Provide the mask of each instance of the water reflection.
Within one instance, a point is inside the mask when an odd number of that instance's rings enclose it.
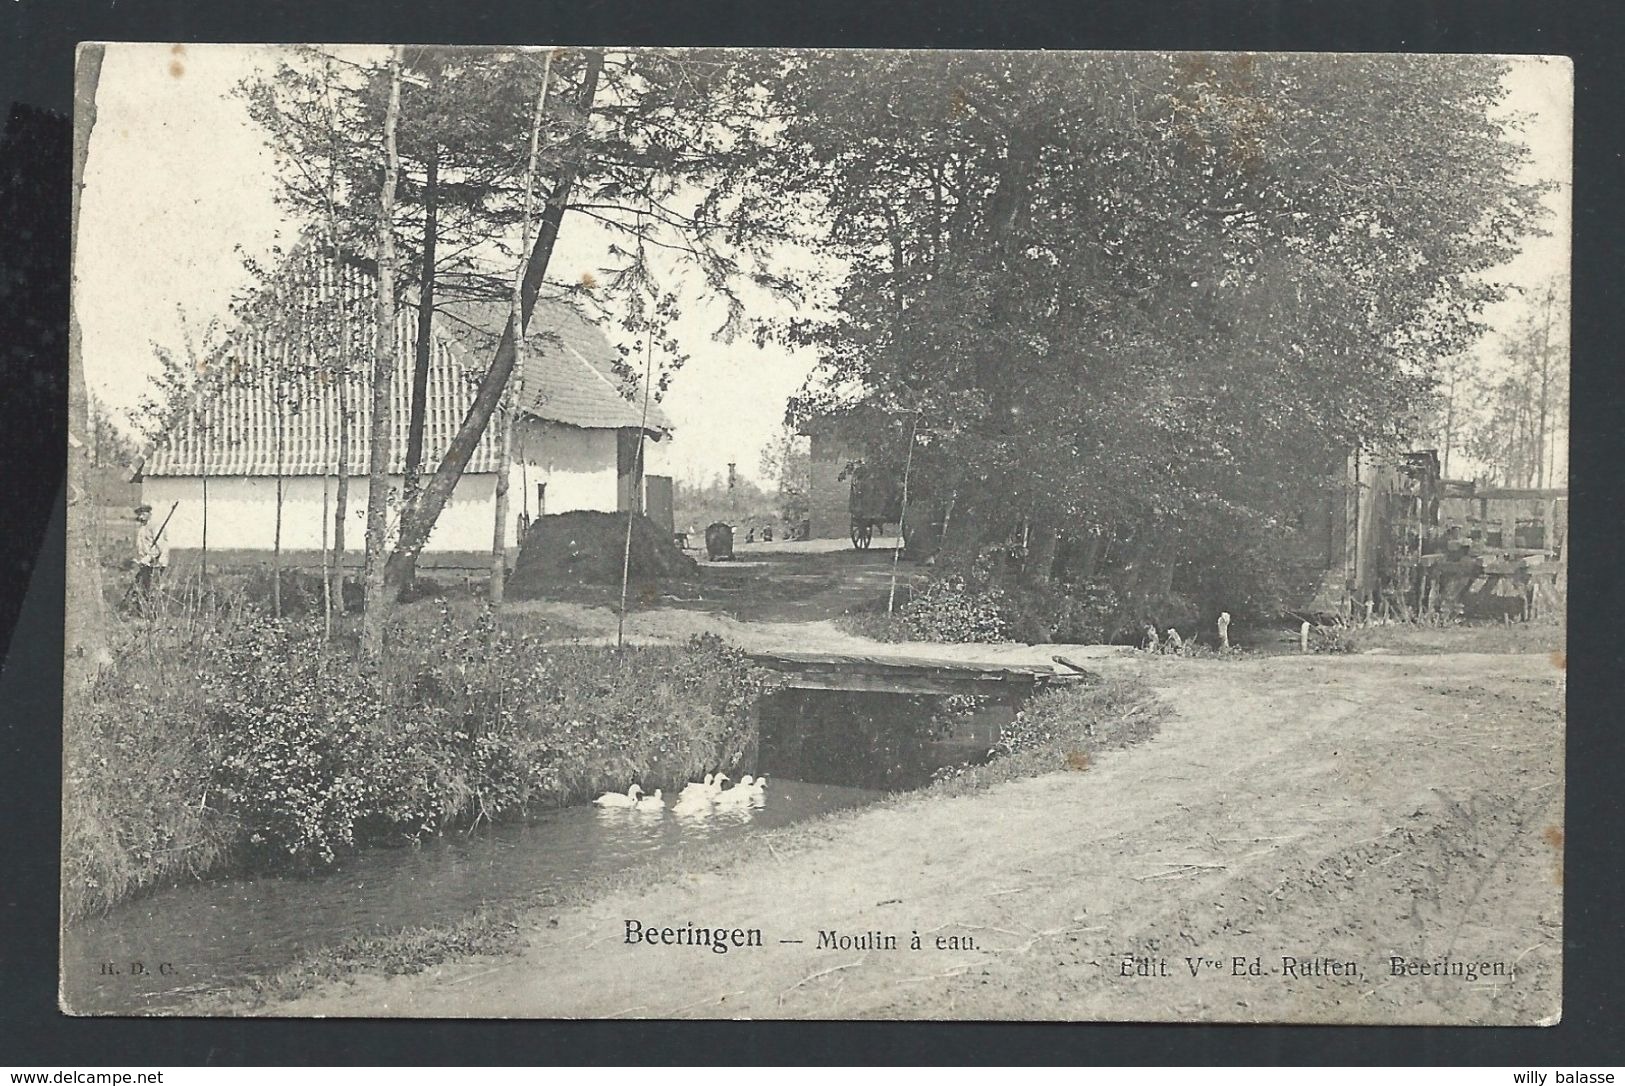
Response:
[[[865,789],[773,779],[762,796],[743,802],[710,803],[645,811],[581,806],[543,813],[530,821],[450,835],[415,848],[371,850],[349,859],[339,869],[319,877],[267,877],[192,884],[151,894],[68,929],[64,947],[64,986],[76,1010],[141,1013],[171,1008],[190,994],[217,990],[283,967],[309,951],[350,938],[448,922],[486,904],[549,900],[586,880],[637,865],[679,845],[728,840],[742,834],[782,826],[832,810],[869,803],[883,793]]]
[[[64,990],[77,1011],[144,1014],[174,1008],[188,996],[234,986],[255,975],[273,972],[311,951],[362,936],[446,923],[483,905],[548,901],[594,877],[625,870],[684,844],[720,841],[873,801],[887,791],[919,786],[940,766],[981,759],[1012,709],[992,704],[942,725],[939,699],[869,693],[790,691],[770,699],[764,710],[759,764],[793,775],[793,779],[772,778],[759,793],[741,790],[744,778],[719,792],[668,797],[650,809],[580,806],[544,813],[530,820],[437,839],[418,847],[370,850],[347,860],[339,869],[315,878],[267,877],[194,884],[152,894],[70,928],[64,941]]]

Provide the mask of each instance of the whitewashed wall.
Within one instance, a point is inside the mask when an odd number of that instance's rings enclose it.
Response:
[[[208,545],[210,550],[271,550],[276,534],[276,480],[272,477],[209,477],[208,481]],[[426,546],[426,551],[489,551],[492,541],[492,508],[495,475],[465,475],[457,485]],[[204,541],[203,479],[199,477],[147,477],[142,486],[143,501],[153,507],[154,524],[162,522],[176,501],[180,502],[164,533],[172,548],[199,549]],[[336,479],[301,475],[283,479],[282,549],[319,551],[323,544],[323,491],[326,486],[328,517],[332,516]],[[346,549],[358,554],[364,543],[367,502],[367,478],[357,477],[350,479]],[[403,483],[402,476],[393,476],[390,484],[398,495]],[[331,542],[331,524],[328,520],[328,538]]]
[[[579,510],[615,512],[617,489],[615,430],[581,429],[528,418],[515,429],[514,464],[510,477],[510,506],[516,514],[523,510],[533,518],[542,513],[553,514]],[[537,509],[536,487],[546,483],[546,510]]]
[[[616,431],[578,428],[529,419],[515,430],[514,463],[511,472],[506,546],[516,546],[518,515],[537,516],[536,486],[546,483],[546,514],[579,510],[616,511]],[[211,551],[272,549],[275,534],[276,480],[270,477],[219,476],[208,479],[208,545]],[[487,473],[462,477],[425,547],[426,552],[489,552],[492,542],[495,475]],[[147,477],[142,486],[142,500],[153,507],[155,523],[162,521],[175,501],[180,502],[164,534],[172,548],[191,550],[203,546],[203,479],[195,477]],[[283,479],[282,548],[287,551],[317,551],[323,546],[324,486],[330,519],[336,482],[331,478],[300,476]],[[367,478],[355,477],[350,481],[347,550],[358,555],[364,543]],[[665,442],[646,442],[647,474],[661,474]],[[398,496],[404,480],[394,475],[390,484]]]
[[[644,443],[644,476],[670,476],[672,472],[673,457],[672,452],[673,438],[669,436],[657,441],[646,437]]]

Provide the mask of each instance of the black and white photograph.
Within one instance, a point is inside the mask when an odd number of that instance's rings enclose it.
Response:
[[[1537,55],[143,43],[83,43],[77,51],[62,754],[60,1009],[71,1016],[1022,1021],[1554,1026],[1563,1015],[1573,65]]]

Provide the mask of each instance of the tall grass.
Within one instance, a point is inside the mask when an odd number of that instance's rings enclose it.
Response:
[[[106,907],[143,888],[215,870],[230,855],[234,827],[210,799],[213,769],[220,757],[218,737],[206,722],[206,674],[211,648],[243,627],[245,616],[241,598],[204,593],[195,584],[157,596],[135,613],[109,612],[108,639],[112,661],[71,704],[64,724],[63,909],[69,917]]]
[[[1155,693],[1136,680],[1110,675],[1088,683],[1050,688],[1029,700],[1012,724],[1005,727],[987,762],[940,770],[930,789],[938,794],[955,795],[970,793],[1003,782],[1059,771],[1087,770],[1091,760],[1102,752],[1128,748],[1153,738],[1170,711]]]
[[[397,841],[576,801],[599,790],[675,785],[711,769],[736,767],[754,740],[751,706],[767,676],[715,638],[697,638],[685,646],[615,649],[557,642],[535,621],[496,628],[484,612],[454,605],[405,609],[378,667],[358,667],[351,637],[325,640],[319,615],[274,621],[237,598],[184,590],[158,597],[150,608],[118,618],[111,633],[113,663],[73,705],[65,722],[63,909],[69,918],[109,906],[145,887],[237,869],[319,869],[354,847]]]

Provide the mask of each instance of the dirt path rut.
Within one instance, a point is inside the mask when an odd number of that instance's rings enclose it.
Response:
[[[411,977],[364,977],[314,992],[274,1013],[327,1015],[746,1017],[1537,1023],[1558,1014],[1561,952],[1562,731],[1559,674],[1545,657],[1461,656],[1109,661],[1106,665],[1137,672],[1173,706],[1160,735],[1140,747],[1105,756],[1086,770],[1017,782],[959,799],[924,798],[838,820],[813,844],[566,910],[538,912],[519,956],[454,962]],[[763,945],[716,953],[700,946],[627,944],[626,923],[760,929]]]

